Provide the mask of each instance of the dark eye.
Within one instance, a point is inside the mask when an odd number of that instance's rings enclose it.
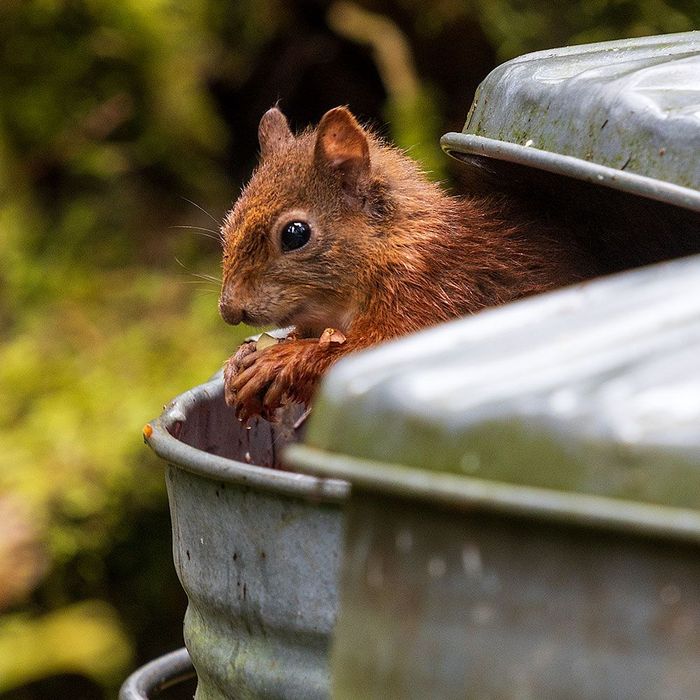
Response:
[[[288,224],[282,229],[281,238],[281,247],[283,252],[289,252],[301,248],[309,241],[311,234],[311,228],[306,222],[300,221],[295,221]]]

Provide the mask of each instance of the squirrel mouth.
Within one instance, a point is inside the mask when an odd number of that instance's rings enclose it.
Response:
[[[241,322],[247,325],[255,327],[260,327],[272,325],[288,325],[290,324],[285,324],[275,319],[250,312],[244,309],[242,312],[242,318]]]
[[[266,325],[267,322],[256,317],[244,309],[232,309],[229,307],[221,305],[220,308],[220,312],[223,319],[230,325],[236,325],[243,324],[253,326],[259,326]]]
[[[242,323],[255,326],[261,325],[265,325],[265,322],[255,317],[256,316],[251,314],[246,310],[242,310]]]

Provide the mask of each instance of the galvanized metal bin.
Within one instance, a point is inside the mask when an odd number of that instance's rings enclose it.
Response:
[[[593,256],[601,273],[610,273],[700,252],[700,102],[698,86],[700,71],[700,32],[685,33],[564,48],[525,55],[499,66],[481,83],[461,134],[448,132],[441,140],[443,149],[469,166],[463,170],[474,188],[501,191],[516,199],[524,214],[554,226],[563,240]]]
[[[292,406],[280,424],[272,425],[261,419],[245,429],[224,401],[221,375],[175,399],[159,418],[146,425],[145,436],[150,447],[168,463],[166,477],[173,531],[173,551],[176,570],[189,601],[184,627],[185,642],[199,679],[196,697],[200,700],[232,698],[326,698],[329,693],[328,651],[337,608],[337,575],[342,527],[340,506],[349,489],[344,481],[319,479],[285,470],[278,457],[282,446],[295,439],[293,424],[300,411]]]
[[[352,484],[333,660],[334,698],[627,698],[631,700],[698,697],[700,680],[700,257],[633,272],[513,305],[429,331],[344,362],[329,377],[304,445],[289,447],[288,459],[299,468],[320,475],[348,479]]]
[[[700,695],[700,256],[637,270],[483,313],[342,361],[327,378],[303,445],[290,446],[286,457],[302,471],[351,481],[341,579],[340,610],[333,650],[334,698],[682,699]],[[691,34],[565,49],[523,57],[496,70],[481,86],[463,133],[445,135],[443,146],[496,186],[539,201],[543,217],[570,208],[570,220],[591,220],[591,237],[614,269],[700,251],[700,89],[700,34]]]

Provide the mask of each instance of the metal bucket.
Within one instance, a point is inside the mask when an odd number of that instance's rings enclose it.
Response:
[[[303,444],[287,448],[291,463],[314,474],[348,479],[351,483],[332,666],[334,698],[494,698],[530,700],[545,698],[644,700],[696,698],[700,685],[700,262],[699,256],[600,280],[510,305],[422,333],[346,361],[328,376]]]
[[[236,698],[326,698],[329,694],[328,651],[337,608],[337,577],[342,525],[340,505],[346,497],[349,486],[343,481],[320,479],[286,471],[279,458],[280,449],[295,439],[294,420],[300,415],[300,407],[290,406],[278,425],[258,419],[246,430],[223,400],[223,382],[220,376],[176,398],[143,432],[149,446],[168,463],[166,477],[172,521],[174,563],[189,602],[184,625],[185,642],[198,676],[197,700]]]
[[[530,218],[550,222],[562,242],[593,257],[598,274],[608,274],[700,252],[700,127],[698,89],[700,70],[700,31],[684,33],[607,42],[542,51],[518,57],[495,68],[480,84],[461,133],[446,133],[440,141],[444,150],[465,164],[463,175],[471,180],[471,187],[503,192]]]

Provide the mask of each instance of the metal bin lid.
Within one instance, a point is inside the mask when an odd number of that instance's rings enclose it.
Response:
[[[590,44],[531,53],[511,60],[493,70],[480,85],[462,132],[443,135],[441,146],[450,154],[467,162],[494,159],[525,165],[700,211],[700,31]]]

